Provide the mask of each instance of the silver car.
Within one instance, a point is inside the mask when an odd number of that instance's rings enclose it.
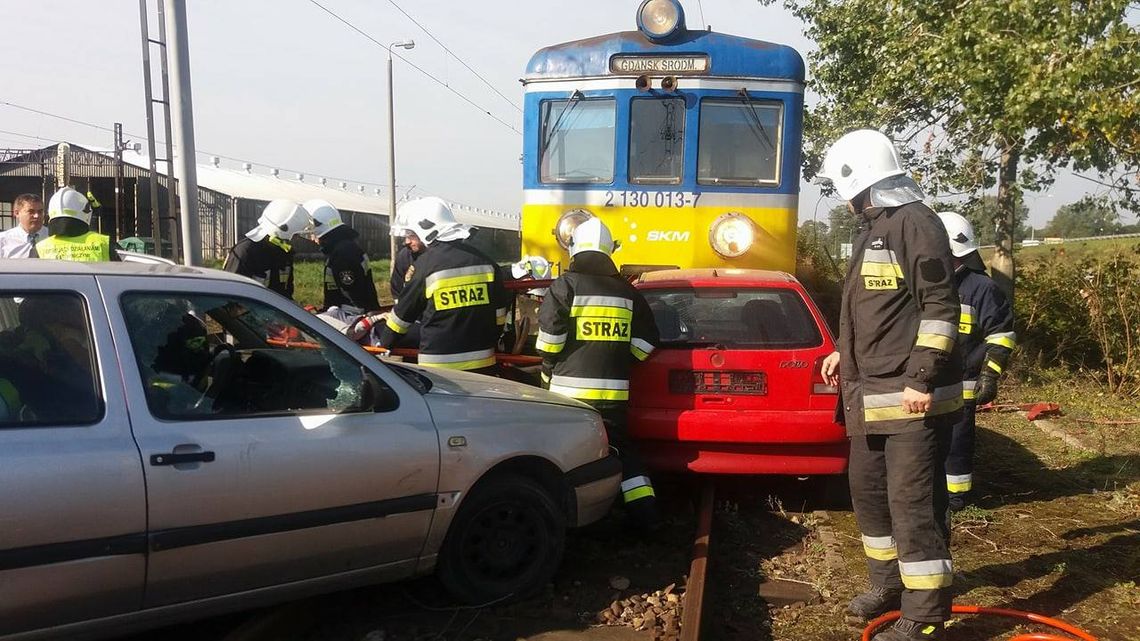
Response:
[[[0,639],[90,638],[330,591],[435,572],[455,597],[472,603],[524,595],[546,583],[560,563],[566,527],[584,525],[604,516],[619,489],[620,467],[609,451],[601,419],[586,406],[543,390],[482,376],[388,363],[377,359],[296,305],[242,277],[213,270],[166,265],[0,260],[0,625]]]

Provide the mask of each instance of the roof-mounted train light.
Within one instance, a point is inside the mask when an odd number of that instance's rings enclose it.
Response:
[[[644,0],[638,8],[637,17],[637,27],[649,39],[655,41],[663,41],[685,30],[684,17],[684,12],[679,0]]]
[[[573,231],[581,224],[594,216],[590,213],[581,209],[577,209],[564,213],[558,220],[552,231],[561,247],[568,250]]]
[[[749,250],[754,241],[755,231],[753,223],[748,217],[736,212],[724,213],[710,225],[709,240],[712,249],[724,258],[734,258],[740,256]]]

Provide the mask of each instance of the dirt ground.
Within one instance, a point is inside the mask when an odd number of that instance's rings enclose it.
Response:
[[[953,533],[956,603],[1024,609],[1062,618],[1107,641],[1140,641],[1140,425],[1104,425],[1082,421],[1140,419],[1140,405],[1098,394],[1097,387],[1066,376],[1045,376],[1003,387],[1001,402],[1056,401],[1066,414],[1033,424],[1017,413],[980,413],[974,505],[955,515]],[[453,608],[432,578],[322,597],[289,631],[275,637],[300,641],[642,641],[677,638],[699,489],[685,478],[662,478],[657,481],[669,519],[663,531],[648,541],[625,529],[621,513],[570,535],[562,570],[543,593],[520,603],[470,608]],[[719,479],[703,638],[719,641],[852,641],[862,629],[842,614],[847,601],[864,587],[866,573],[858,531],[842,483],[756,477]],[[956,618],[949,637],[954,641],[1002,641],[1023,628],[1008,619]]]

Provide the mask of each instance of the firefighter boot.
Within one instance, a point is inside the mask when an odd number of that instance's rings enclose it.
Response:
[[[901,618],[886,630],[875,635],[871,641],[935,641],[943,639],[943,623],[920,622]]]
[[[888,588],[872,585],[868,591],[854,597],[848,605],[848,612],[865,620],[869,620],[879,616],[891,610],[895,610],[901,608],[901,589]]]

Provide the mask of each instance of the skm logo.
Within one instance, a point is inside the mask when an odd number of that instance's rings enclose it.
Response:
[[[690,231],[664,230],[653,230],[648,232],[648,242],[654,242],[658,241],[665,242],[687,242],[690,237]]]

